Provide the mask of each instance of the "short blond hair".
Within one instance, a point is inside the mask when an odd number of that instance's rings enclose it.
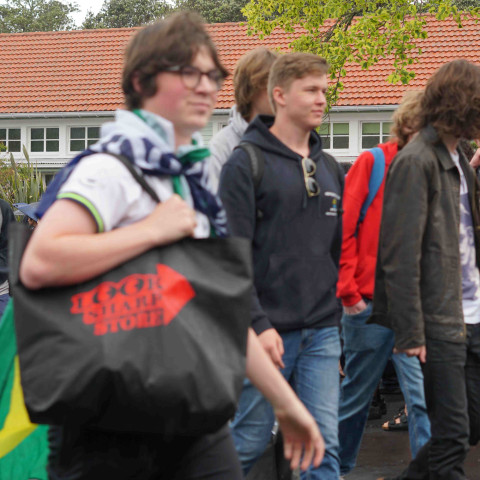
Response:
[[[295,52],[282,55],[276,60],[271,69],[268,82],[268,95],[273,111],[276,112],[276,107],[273,95],[274,88],[279,86],[284,89],[288,89],[293,81],[314,74],[321,76],[328,74],[329,66],[325,59],[319,56],[309,53]]]
[[[267,88],[268,79],[271,67],[278,57],[278,54],[264,47],[259,47],[242,56],[237,64],[233,79],[236,106],[239,112],[245,120],[249,120],[252,112],[253,102],[256,96]]]
[[[423,95],[423,90],[410,90],[405,93],[399,106],[393,114],[392,119],[393,124],[390,131],[392,139],[396,141],[400,150],[402,148],[408,143],[410,135],[417,132],[420,128],[421,116],[421,102]]]

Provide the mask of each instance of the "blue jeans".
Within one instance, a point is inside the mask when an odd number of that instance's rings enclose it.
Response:
[[[394,344],[394,331],[378,325],[366,323],[371,313],[371,302],[367,302],[367,309],[359,314],[353,315],[344,314],[342,318],[342,338],[344,343],[345,366],[344,371],[346,376],[341,386],[339,415],[340,469],[342,475],[346,475],[355,465],[367,419],[372,398],[389,358],[391,357],[396,371],[400,386],[404,396],[408,412],[410,446],[413,458],[430,437],[430,425],[426,409],[422,372],[418,358],[399,354],[392,355]]]
[[[338,364],[340,352],[339,332],[337,326],[318,329],[304,329],[281,334],[285,352],[283,356],[285,367],[281,372],[290,383],[299,397],[316,420],[324,439],[326,449],[324,459],[318,468],[312,468],[301,474],[302,480],[338,480],[339,474],[338,443],[338,419],[339,381]],[[236,415],[231,425],[233,438],[245,476],[264,451],[271,437],[271,433],[275,418],[273,410],[269,403],[250,382],[246,379]]]

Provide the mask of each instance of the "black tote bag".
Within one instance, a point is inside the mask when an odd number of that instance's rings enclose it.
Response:
[[[247,333],[250,322],[252,275],[250,246],[248,240],[236,238],[195,240],[186,239],[171,245],[154,249],[92,280],[72,286],[31,291],[22,285],[18,276],[19,262],[30,233],[23,225],[17,224],[11,227],[10,250],[11,282],[22,384],[26,406],[32,422],[48,424],[78,424],[113,431],[148,432],[168,435],[197,435],[217,430],[233,416],[244,378]]]

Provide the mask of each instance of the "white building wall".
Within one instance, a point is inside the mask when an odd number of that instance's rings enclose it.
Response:
[[[362,149],[362,138],[361,134],[363,122],[390,122],[394,108],[378,111],[332,111],[325,117],[324,122],[329,122],[334,123],[336,122],[349,124],[349,147],[345,149],[326,148],[325,150],[334,156],[338,161],[352,163],[364,149]],[[214,114],[210,122],[213,125],[208,127],[208,134],[203,136],[207,143],[211,137],[209,137],[210,131],[215,133],[228,123],[228,113],[223,114]]]
[[[18,116],[0,116],[0,129],[7,128],[21,128],[21,142],[28,150],[31,162],[35,164],[46,173],[53,173],[62,167],[79,152],[70,152],[70,127],[100,127],[104,122],[113,120],[113,112],[103,112],[95,116],[71,115],[64,114],[22,117]],[[361,111],[349,111],[345,109],[338,111],[334,109],[325,117],[324,122],[336,123],[334,122],[349,123],[349,143],[348,148],[337,149],[331,148],[324,149],[341,161],[350,163],[354,161],[362,150],[362,142],[361,130],[363,122],[389,122],[394,108],[380,108],[376,111],[373,109]],[[59,152],[45,152],[37,153],[31,152],[31,129],[37,127],[59,127]],[[216,110],[207,126],[201,132],[207,145],[213,135],[228,124],[229,112]],[[15,160],[23,161],[23,153],[14,153]]]

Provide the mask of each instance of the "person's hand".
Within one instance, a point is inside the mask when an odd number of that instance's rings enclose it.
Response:
[[[479,167],[480,167],[480,148],[476,148],[478,149],[475,151],[474,155],[470,161],[470,163],[471,167],[475,169]]]
[[[427,355],[426,347],[424,344],[423,346],[414,348],[401,350],[394,348],[394,353],[404,353],[409,357],[417,356],[419,359],[421,363],[426,363],[426,353]]]
[[[305,471],[311,465],[318,467],[323,459],[325,447],[323,438],[314,419],[296,396],[294,404],[285,409],[275,409],[275,413],[284,438],[284,454],[286,459],[290,461],[290,466],[292,470],[296,469],[300,464],[300,468]]]
[[[266,329],[257,336],[263,348],[270,357],[273,362],[277,367],[282,368],[285,366],[282,360],[284,350],[282,338],[274,328]]]
[[[152,235],[154,245],[165,245],[179,240],[185,237],[193,236],[194,230],[197,224],[196,219],[195,212],[179,195],[174,194],[167,200],[158,204],[151,214],[139,223],[142,223],[144,228]]]
[[[355,315],[360,313],[364,311],[367,307],[366,303],[363,299],[359,301],[359,302],[352,306],[346,307],[348,306],[343,306],[345,314],[350,315]]]

